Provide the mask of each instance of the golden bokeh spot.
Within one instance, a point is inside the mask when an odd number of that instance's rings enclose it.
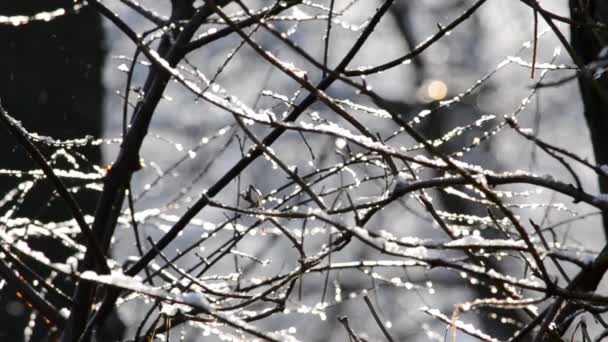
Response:
[[[448,94],[448,90],[447,85],[442,81],[438,80],[434,80],[430,82],[429,83],[427,87],[427,95],[434,100],[440,100],[444,99],[447,95]]]

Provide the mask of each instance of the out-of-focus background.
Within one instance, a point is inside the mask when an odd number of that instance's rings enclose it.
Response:
[[[260,323],[274,329],[297,328],[296,336],[308,341],[340,341],[348,338],[336,317],[346,315],[354,327],[372,340],[381,340],[382,336],[360,296],[362,288],[368,288],[377,307],[397,340],[445,340],[446,325],[421,313],[420,307],[440,308],[448,317],[457,304],[479,295],[475,280],[463,279],[457,274],[421,270],[417,272],[398,272],[408,287],[391,287],[395,275],[365,275],[346,272],[331,277],[326,301],[331,305],[316,313],[325,280],[323,275],[307,279],[303,296],[308,308],[295,305],[287,315]],[[435,98],[443,101],[462,93],[511,57],[519,57],[529,63],[532,55],[533,15],[530,9],[517,1],[488,1],[473,16],[410,63],[367,78],[367,82],[379,94],[392,102],[397,110],[410,118]],[[194,97],[177,84],[170,87],[153,120],[150,135],[141,157],[164,170],[203,139],[215,136],[234,121],[230,115]],[[350,67],[373,66],[401,56],[455,18],[470,6],[472,1],[398,1]],[[531,80],[529,68],[513,62],[501,68],[463,101],[436,113],[422,129],[428,136],[435,136],[488,114],[501,115],[516,111],[540,77],[541,71]],[[592,160],[592,153],[577,86],[574,80],[555,87],[541,88],[518,117],[522,127],[534,128],[539,137]],[[213,162],[209,170],[192,188],[192,196],[209,186],[241,155],[235,144],[216,157],[215,152],[230,138],[230,131],[196,151],[196,156],[168,175],[136,204],[139,209],[162,206],[176,189],[190,185],[193,176]],[[532,145],[505,129],[464,159],[498,171],[523,170],[569,180],[567,171]],[[246,46],[240,49],[216,81],[252,107],[262,89],[267,89],[290,98],[298,88]],[[104,138],[119,137],[122,123],[122,96],[126,74],[120,70],[135,47],[112,23],[104,21],[107,38],[108,58],[104,73],[106,91]],[[381,1],[337,1],[335,8],[351,6],[334,24],[330,39],[329,66],[335,65],[357,37],[361,27]],[[391,206],[369,225],[402,235],[439,239],[445,238],[435,224],[416,215],[423,210],[415,201],[403,206]],[[312,20],[287,21],[275,24],[310,54],[322,61],[326,20]],[[599,215],[560,228],[566,243],[577,245],[586,250],[599,250],[603,244]],[[236,34],[200,49],[188,59],[207,75],[213,75],[240,41]],[[282,256],[289,252],[289,245],[253,240],[240,243],[238,247],[259,258],[271,260],[265,271],[271,274],[286,268]],[[538,62],[571,65],[570,58],[542,20],[539,25]],[[290,134],[272,147],[288,164],[311,169],[311,159],[297,134]],[[242,175],[240,182],[245,186],[252,183],[264,193],[278,187],[277,177],[284,177],[267,163],[257,162]],[[291,60],[303,69],[314,70],[275,39],[261,33],[254,36],[258,43],[284,60]],[[512,329],[503,317],[488,314],[462,317],[494,336],[504,336],[498,329]],[[521,210],[520,215],[541,221],[546,215],[550,223],[568,218],[572,213],[553,208],[534,207]],[[593,211],[546,191],[530,197],[529,203],[561,203],[580,214]],[[108,3],[122,18],[140,33],[153,26],[126,7]],[[467,212],[467,203],[448,195],[438,195],[435,199],[441,209]],[[119,258],[134,254],[131,232],[126,230],[114,249]],[[359,245],[341,252],[339,258],[344,261],[373,258],[373,254]],[[151,168],[137,175],[134,181],[135,192],[141,191],[156,177]],[[596,176],[585,169],[577,169],[586,190],[597,192]],[[336,83],[327,93],[338,98],[355,97],[352,89]],[[286,13],[295,17],[306,18],[325,13],[305,6]],[[311,142],[316,151],[332,152],[336,147],[327,137]],[[206,209],[198,217],[205,222],[218,222],[223,219],[221,211]],[[568,16],[567,1],[542,3],[549,10]],[[142,310],[142,304],[125,305],[121,315],[128,322],[137,318],[130,310]],[[387,132],[392,124],[387,120],[368,119],[369,127]],[[544,80],[548,83],[573,74],[573,70],[551,71]],[[186,230],[174,247],[201,234],[201,227]],[[166,15],[168,8],[158,1],[146,0],[141,4]],[[115,157],[116,145],[104,148],[104,159],[108,164]],[[234,187],[219,194],[222,200],[234,201]],[[135,74],[140,83],[146,73],[146,66],[139,66]],[[258,108],[276,104],[267,97],[260,100]],[[319,80],[321,75],[318,71],[307,76],[312,80]],[[570,28],[562,24],[561,30],[568,37]],[[339,282],[342,294],[337,293],[333,281]],[[460,334],[457,341],[474,340]],[[247,1],[255,9],[263,4]],[[153,236],[158,227],[147,227]],[[320,5],[329,6],[329,1],[318,1]],[[562,51],[552,63],[556,50]],[[502,267],[510,267],[507,259]],[[189,337],[198,340],[195,333]]]

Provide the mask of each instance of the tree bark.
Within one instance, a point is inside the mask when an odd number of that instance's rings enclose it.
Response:
[[[605,73],[594,81],[592,78],[594,70],[579,73],[578,79],[584,110],[584,114],[589,129],[596,162],[599,166],[608,164],[608,139],[606,139],[608,131],[608,77]],[[607,46],[608,38],[607,32],[596,30],[586,27],[571,25],[571,44],[580,61],[586,65],[597,60],[602,49]],[[601,0],[582,1],[576,0],[569,0],[572,21],[583,23],[608,22],[608,2]],[[599,184],[601,193],[608,193],[608,178],[599,176]],[[603,213],[604,231],[608,238],[608,213]]]

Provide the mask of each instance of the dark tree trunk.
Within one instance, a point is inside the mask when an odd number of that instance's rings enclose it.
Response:
[[[0,41],[2,45],[0,52],[0,100],[7,111],[22,123],[28,131],[61,139],[81,138],[88,134],[99,138],[102,128],[102,108],[103,100],[102,69],[105,53],[101,20],[92,9],[85,7],[76,14],[70,14],[48,22],[36,22],[16,27],[0,25]],[[12,217],[27,217],[45,222],[65,220],[71,218],[61,200],[55,198],[48,182],[39,181]],[[22,341],[30,312],[16,296],[14,289],[7,285],[0,293],[0,341]],[[36,167],[8,132],[0,132],[0,169],[30,170]],[[73,0],[50,1],[32,0],[14,1],[3,1],[0,7],[0,15],[32,15],[41,11],[73,7]],[[63,261],[71,252],[59,242],[51,239],[31,239],[27,242],[36,249],[43,250],[49,259]],[[101,163],[101,152],[99,147],[86,147],[78,150],[89,161],[79,160],[81,171],[91,172],[91,165]],[[85,213],[93,215],[96,199],[96,192],[81,190],[74,195]],[[0,198],[25,179],[2,177],[0,181]],[[43,319],[39,316],[31,341],[38,341],[48,334],[48,329]],[[55,282],[69,297],[73,291],[60,278]],[[39,146],[48,157],[55,149]],[[58,161],[56,167],[70,167],[64,162]],[[48,276],[41,268],[34,268],[44,276]],[[0,229],[5,229],[4,224],[0,221]],[[0,215],[4,215],[6,211],[3,207]],[[117,328],[117,334],[123,329]]]
[[[584,109],[584,113],[590,132],[596,163],[600,165],[608,164],[608,78],[606,74],[594,81],[590,78],[595,70],[589,70],[588,74],[581,73],[578,78]],[[605,31],[599,31],[588,28],[571,25],[571,44],[580,61],[586,65],[598,59],[600,51],[608,45],[608,36]],[[608,22],[608,2],[601,0],[583,1],[569,0],[571,17],[574,21],[583,23]],[[608,177],[599,177],[600,192],[608,193]],[[604,213],[603,218],[605,234],[608,238],[608,213]],[[581,8],[581,4],[585,4],[586,7]]]

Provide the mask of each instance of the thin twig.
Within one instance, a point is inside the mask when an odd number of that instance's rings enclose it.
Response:
[[[364,294],[363,298],[373,316],[375,321],[382,331],[386,339],[390,342],[394,342],[394,339],[393,339],[385,326],[374,308],[368,296]]]

